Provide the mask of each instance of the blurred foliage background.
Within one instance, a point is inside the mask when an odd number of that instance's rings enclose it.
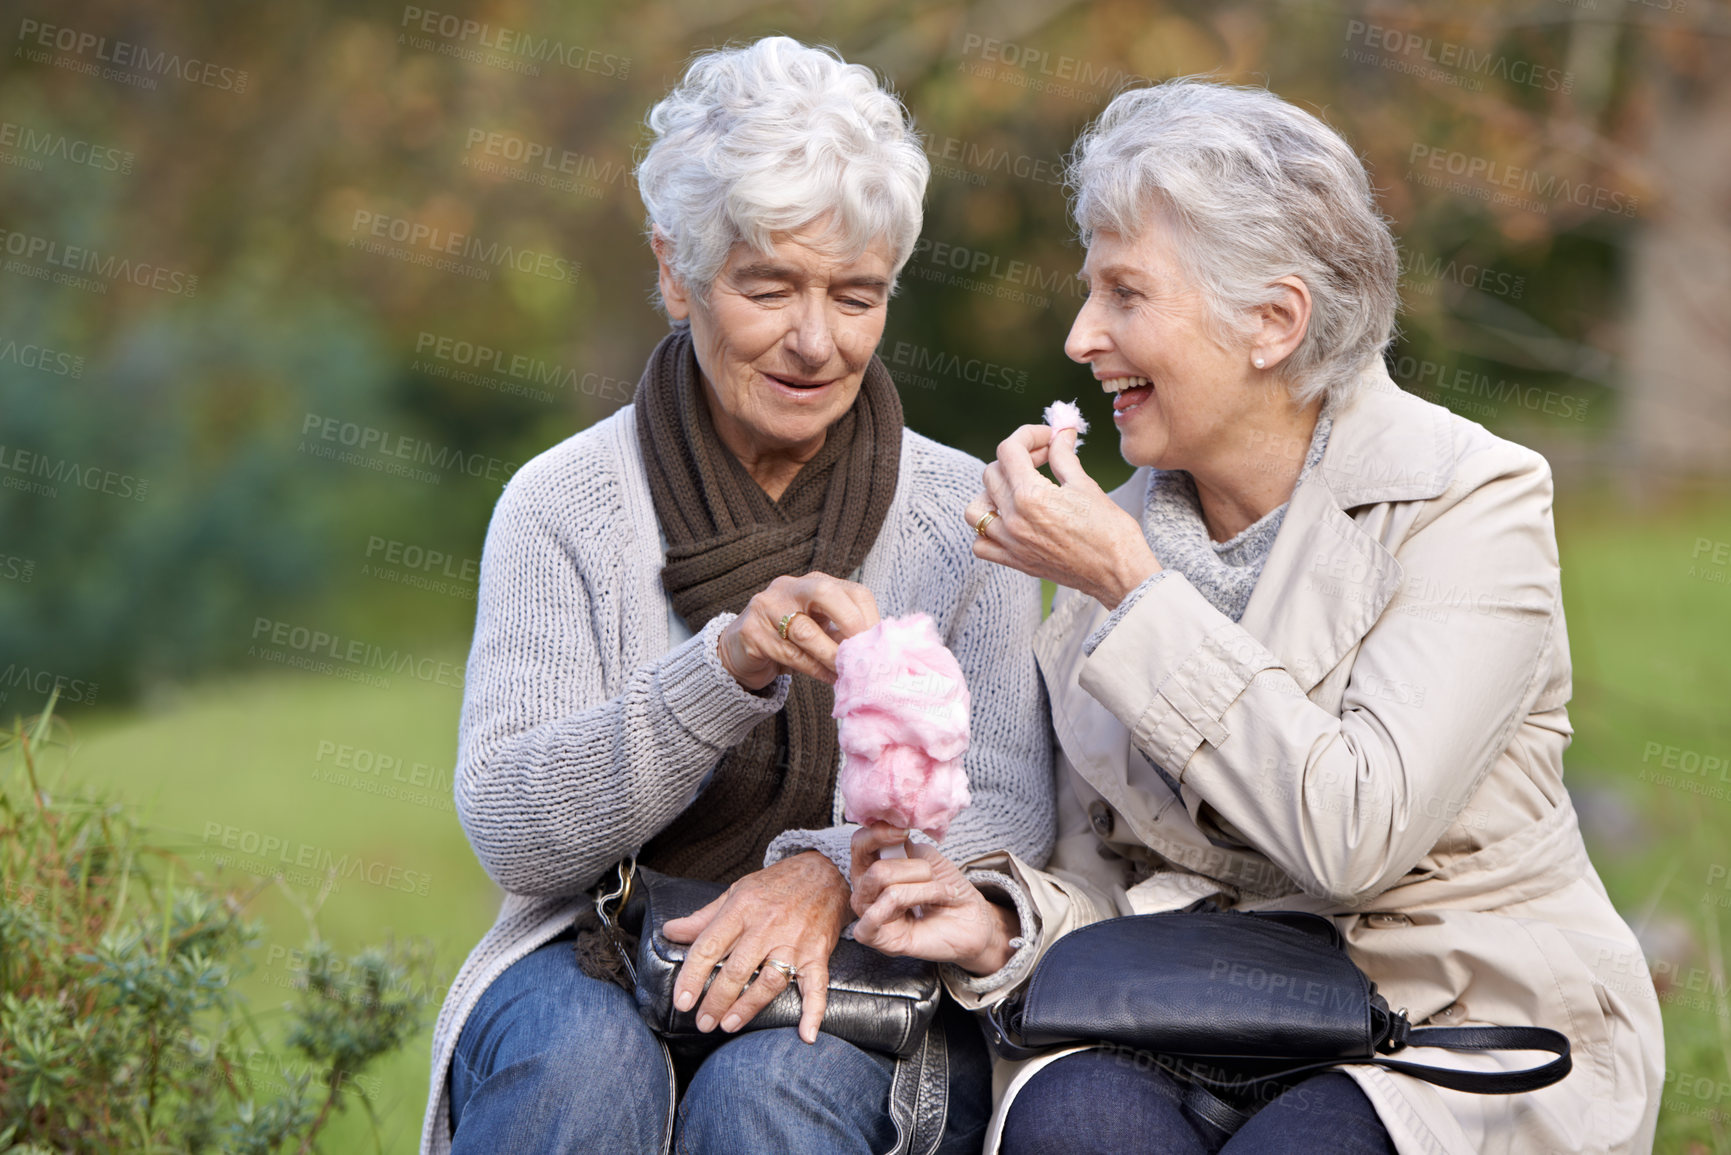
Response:
[[[664,322],[649,302],[654,273],[630,172],[646,111],[696,50],[777,32],[831,45],[885,75],[911,108],[934,161],[922,245],[903,275],[882,348],[914,428],[980,455],[1058,396],[1103,419],[1109,406],[1061,347],[1078,302],[1060,164],[1077,132],[1123,84],[1193,73],[1267,86],[1328,118],[1360,150],[1403,245],[1405,312],[1391,367],[1401,384],[1548,454],[1560,479],[1557,513],[1578,679],[1571,778],[1606,885],[1642,934],[1666,997],[1673,1063],[1660,1149],[1731,1150],[1731,1026],[1715,911],[1725,890],[1731,671],[1731,11],[1722,0],[1466,0],[1453,4],[1315,0],[937,0],[572,2],[460,0],[233,5],[210,0],[27,0],[9,5],[0,65],[0,714],[31,713],[57,684],[89,774],[120,783],[213,863],[230,829],[403,863],[433,879],[427,895],[356,884],[329,900],[334,939],[392,930],[435,937],[447,978],[491,918],[498,897],[468,852],[449,805],[449,773],[481,540],[500,486],[518,464],[625,403]],[[426,1086],[423,1047],[385,1078],[390,1150],[411,1150]],[[1128,474],[1110,437],[1090,440],[1083,461],[1105,483]]]

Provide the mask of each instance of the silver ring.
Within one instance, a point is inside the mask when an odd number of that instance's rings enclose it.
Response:
[[[790,982],[797,980],[799,971],[791,964],[772,958],[766,958],[763,963],[764,966],[771,967],[782,973]]]

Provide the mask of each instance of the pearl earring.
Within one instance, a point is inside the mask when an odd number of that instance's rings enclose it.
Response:
[[[1264,368],[1265,364],[1265,359],[1259,355],[1253,358],[1253,363],[1255,367],[1259,369]]]

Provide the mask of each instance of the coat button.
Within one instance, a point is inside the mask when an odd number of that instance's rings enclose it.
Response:
[[[1462,1004],[1455,1002],[1437,1012],[1434,1018],[1453,1022],[1463,1020],[1467,1014]]]
[[[1411,926],[1411,920],[1407,915],[1396,913],[1374,913],[1367,916],[1367,921],[1371,927],[1384,929],[1407,926]]]
[[[1110,806],[1102,800],[1097,800],[1089,805],[1089,813],[1091,825],[1095,833],[1102,838],[1110,838],[1114,828],[1114,817]]]

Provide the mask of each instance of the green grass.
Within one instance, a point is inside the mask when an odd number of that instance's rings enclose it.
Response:
[[[1661,766],[1666,748],[1731,759],[1731,586],[1691,556],[1700,541],[1731,542],[1731,503],[1723,499],[1636,512],[1597,494],[1561,496],[1558,523],[1575,672],[1575,741],[1566,758],[1570,785],[1583,799],[1590,848],[1611,896],[1646,936],[1661,974],[1670,1070],[1657,1151],[1731,1152],[1730,1104],[1701,1091],[1731,1081],[1731,1012],[1716,972],[1731,914],[1704,900],[1731,897],[1721,875],[1730,874],[1731,781],[1700,773],[1678,775],[1683,788],[1641,777]],[[351,949],[389,934],[432,937],[446,980],[492,920],[499,895],[475,862],[448,802],[459,692],[398,677],[383,691],[314,675],[274,672],[206,685],[151,711],[75,721],[80,740],[73,777],[117,787],[193,855],[219,853],[226,828],[281,838],[292,848],[301,843],[427,875],[425,897],[351,879],[326,904],[319,923],[338,946]],[[385,1151],[413,1151],[425,1096],[429,1032],[379,1070]],[[318,780],[315,771],[335,768],[335,754],[320,743],[366,750],[400,760],[400,770],[348,771],[354,780],[433,794],[442,802],[431,806]],[[257,911],[270,922],[269,944],[287,948],[304,940],[304,922],[291,905],[267,893]],[[267,945],[252,987],[261,1008],[279,1004],[292,973]],[[370,1151],[363,1119],[351,1115],[331,1134],[327,1151]],[[416,763],[444,776],[415,787]]]
[[[1731,1080],[1731,1008],[1722,961],[1731,912],[1721,913],[1720,902],[1731,903],[1731,845],[1724,836],[1731,813],[1731,595],[1724,567],[1704,563],[1716,543],[1731,542],[1731,505],[1722,498],[1637,511],[1597,494],[1559,497],[1558,530],[1574,669],[1574,697],[1569,710],[1577,734],[1564,762],[1573,791],[1598,795],[1598,818],[1584,822],[1590,849],[1612,899],[1642,934],[1660,991],[1666,1030],[1668,1075],[1655,1150],[1666,1152],[1731,1152],[1731,1098],[1716,1097]],[[1724,758],[1724,771],[1700,769],[1707,757]],[[1699,758],[1695,772],[1681,769]]]
[[[393,936],[429,938],[436,947],[438,984],[432,995],[424,1031],[374,1069],[384,1151],[414,1152],[426,1097],[432,1021],[445,986],[496,914],[500,894],[473,857],[454,814],[449,783],[460,697],[456,690],[396,676],[387,690],[316,675],[272,673],[199,687],[152,712],[72,722],[77,739],[70,779],[112,788],[145,811],[155,831],[201,869],[250,887],[255,873],[281,866],[314,880],[321,852],[359,864],[317,914],[324,937],[346,951]],[[263,1024],[277,1022],[295,976],[293,953],[308,940],[307,922],[295,905],[271,887],[251,908],[268,926],[255,973],[244,983]],[[344,746],[399,760],[370,772],[348,770],[351,781],[430,796],[434,805],[318,779],[317,772],[334,769]],[[374,1151],[365,1114],[352,1108],[322,1138],[323,1151]],[[237,849],[253,839],[281,838],[284,848],[247,855]],[[293,866],[303,852],[314,867]]]

